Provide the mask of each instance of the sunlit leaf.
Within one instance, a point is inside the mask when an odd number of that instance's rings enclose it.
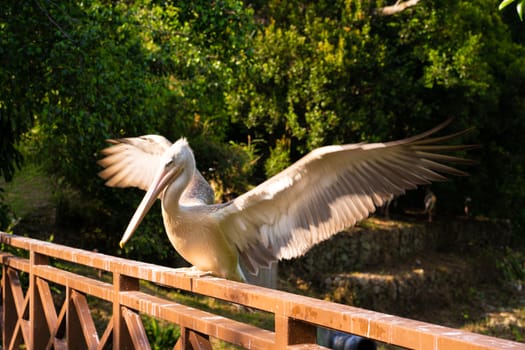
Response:
[[[523,10],[525,2],[525,0],[523,0],[518,3],[516,8],[521,21],[523,21]]]
[[[503,9],[515,1],[516,0],[505,0],[501,2],[499,6],[499,10],[502,10]]]

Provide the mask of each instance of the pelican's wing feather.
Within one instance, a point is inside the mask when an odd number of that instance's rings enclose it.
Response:
[[[131,138],[112,139],[107,141],[113,145],[100,151],[105,157],[98,161],[98,164],[105,168],[97,175],[106,180],[106,185],[112,187],[136,187],[141,189],[147,191],[153,181],[156,172],[159,168],[162,154],[173,144],[161,135],[147,135],[143,136]],[[196,170],[192,179],[183,193],[181,198],[181,202],[187,205],[193,205],[212,204],[214,201],[214,191],[198,170]]]
[[[143,190],[147,191],[151,183],[160,164],[161,155],[171,146],[171,142],[159,135],[146,135],[141,137],[113,139],[107,141],[113,145],[102,150],[100,153],[106,157],[99,160],[98,164],[105,168],[97,174],[102,178],[106,180],[106,185],[112,187],[137,187]]]
[[[445,180],[445,175],[466,175],[466,173],[440,162],[469,162],[465,159],[440,154],[435,152],[447,151],[449,146],[424,142],[428,136],[444,127],[445,123],[427,132],[404,140],[386,143],[356,144],[322,147],[314,150],[288,168],[237,198],[221,211],[221,223],[223,232],[228,232],[229,238],[236,243],[240,251],[253,251],[258,246],[263,246],[270,250],[276,259],[297,257],[303,254],[314,245],[353,225],[366,217],[394,195],[398,195],[419,185]],[[463,145],[464,150],[472,147]],[[440,142],[444,138],[435,138]]]

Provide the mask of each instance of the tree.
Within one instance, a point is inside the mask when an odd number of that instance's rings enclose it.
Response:
[[[8,1],[3,3],[0,20],[0,60],[2,68],[0,72],[0,83],[2,91],[0,99],[0,175],[7,181],[11,180],[16,168],[20,166],[22,161],[22,155],[16,146],[25,132],[32,126],[33,117],[38,108],[38,101],[42,96],[42,85],[40,80],[32,79],[36,76],[45,74],[45,67],[40,57],[47,55],[46,45],[50,42],[45,41],[55,36],[52,28],[40,25],[41,12],[34,9],[32,5],[26,2]]]
[[[224,93],[235,70],[249,54],[245,41],[253,29],[251,12],[238,1],[228,1],[211,4],[207,2],[157,2],[153,1],[115,2],[94,0],[85,2],[69,1],[60,2],[44,1],[25,2],[9,1],[4,5],[7,16],[2,20],[4,60],[8,51],[10,56],[2,71],[2,81],[14,80],[9,84],[2,84],[0,106],[12,122],[24,112],[25,120],[36,124],[31,141],[37,154],[52,177],[73,188],[83,200],[82,214],[93,217],[85,225],[99,225],[102,216],[110,224],[108,230],[124,226],[128,218],[116,213],[132,212],[138,193],[110,190],[97,176],[97,151],[106,146],[104,139],[153,133],[160,133],[173,140],[183,135],[188,137],[196,151],[200,165],[211,179],[229,178],[239,186],[247,185],[242,175],[250,169],[244,166],[252,157],[249,147],[238,144],[228,144],[224,139],[228,123],[223,101]],[[105,244],[117,247],[114,237],[108,235]],[[61,199],[61,208],[71,211],[66,197]],[[213,154],[223,154],[227,161],[217,162]],[[107,233],[99,232],[99,240]]]
[[[36,110],[40,96],[37,92],[41,86],[39,81],[32,79],[34,75],[43,74],[44,67],[39,61],[39,57],[45,54],[45,39],[36,39],[36,37],[51,35],[50,31],[37,25],[38,20],[33,17],[33,13],[27,3],[23,2],[8,1],[3,3],[0,16],[0,63],[2,67],[0,71],[0,175],[6,182],[11,180],[17,168],[21,166],[23,159],[23,155],[17,147],[24,133],[30,129],[33,123],[33,117]],[[0,189],[0,229],[5,229],[9,223],[8,214],[9,208],[3,203]]]

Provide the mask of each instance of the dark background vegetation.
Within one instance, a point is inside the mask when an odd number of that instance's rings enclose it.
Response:
[[[321,145],[398,139],[422,132],[451,117],[455,119],[448,132],[476,127],[462,142],[482,145],[467,155],[480,163],[468,170],[472,175],[434,186],[442,213],[460,214],[466,197],[470,197],[473,215],[511,219],[516,241],[525,241],[525,156],[523,138],[525,131],[525,26],[510,7],[499,13],[495,0],[426,0],[395,15],[381,16],[377,10],[393,2],[356,0],[318,1],[139,1],[6,0],[0,6],[0,174],[8,182],[23,161],[41,164],[50,178],[59,185],[55,195],[59,210],[57,217],[60,224],[81,227],[81,246],[117,254],[118,240],[141,196],[141,191],[106,188],[96,174],[100,169],[96,162],[106,139],[160,133],[173,141],[186,135],[195,151],[199,168],[216,187],[220,198],[229,198],[283,169],[306,152]],[[169,244],[158,244],[165,239],[158,209],[152,211],[140,229],[149,234],[137,234],[126,252],[134,257],[160,261],[168,259]],[[0,229],[8,227],[11,219],[8,207],[0,202]]]

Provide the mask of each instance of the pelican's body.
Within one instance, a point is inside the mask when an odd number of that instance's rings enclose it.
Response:
[[[209,271],[219,276],[223,276],[235,280],[239,280],[243,279],[242,272],[238,268],[238,256],[236,248],[234,244],[226,238],[215,218],[214,213],[214,206],[171,207],[163,205],[162,211],[165,227],[170,241],[173,246],[181,255],[186,260],[190,262],[198,269],[202,271]]]
[[[121,246],[129,239],[157,198],[161,199],[165,229],[171,243],[181,256],[199,270],[234,280],[245,280],[239,262],[250,272],[256,273],[259,266],[267,265],[273,260],[300,256],[314,245],[365,218],[392,196],[419,185],[446,178],[438,173],[465,175],[460,171],[442,164],[442,161],[467,162],[463,159],[434,152],[444,150],[465,149],[469,146],[444,146],[437,143],[459,135],[430,139],[429,135],[442,128],[444,124],[428,132],[409,139],[386,143],[327,146],[314,150],[285,170],[232,201],[222,204],[213,204],[213,191],[196,168],[194,156],[186,140],[182,138],[173,144],[161,136],[152,135],[109,141],[115,145],[102,151],[105,156],[99,163],[106,168],[98,174],[107,181],[107,186],[126,187],[132,186],[147,190],[146,194],[131,220],[121,241]]]

